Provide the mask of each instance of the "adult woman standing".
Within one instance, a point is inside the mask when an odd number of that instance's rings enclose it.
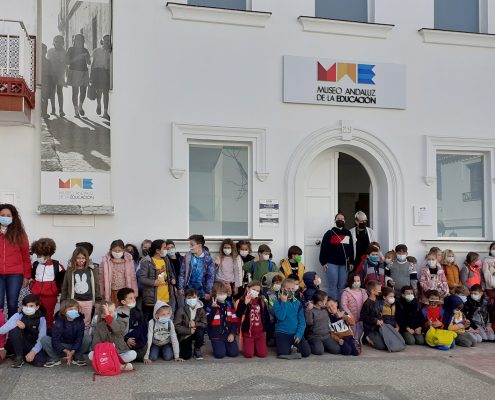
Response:
[[[9,318],[17,312],[18,308],[18,300],[21,287],[27,287],[31,273],[31,264],[29,252],[29,241],[23,225],[17,210],[13,205],[7,204],[0,204],[0,310],[3,310],[4,306],[5,293],[7,296],[7,305]]]

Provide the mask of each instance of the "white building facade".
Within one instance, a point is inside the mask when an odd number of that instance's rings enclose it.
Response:
[[[0,183],[0,199],[18,206],[31,239],[48,236],[57,240],[59,259],[66,260],[77,241],[93,241],[97,260],[114,238],[137,244],[145,238],[187,239],[190,234],[201,233],[207,237],[207,245],[215,252],[222,237],[249,238],[254,244],[269,243],[276,261],[286,256],[286,249],[295,243],[304,249],[303,259],[310,269],[318,270],[319,241],[339,210],[345,213],[350,228],[356,210],[364,210],[384,250],[406,242],[412,254],[421,259],[430,246],[457,250],[460,263],[467,250],[486,254],[495,231],[495,117],[493,95],[495,88],[495,0],[457,1],[450,8],[435,0],[368,0],[339,1],[297,0],[205,1],[119,0],[112,3],[112,86],[110,97],[112,163],[110,189],[113,212],[106,215],[66,215],[41,212],[40,149],[41,145],[40,88],[36,92],[36,107],[29,125],[2,124],[0,135],[3,150]],[[20,9],[16,20],[23,20],[40,35],[41,11],[33,6]],[[347,88],[363,90],[338,101],[322,96]],[[188,249],[185,240],[178,247]]]

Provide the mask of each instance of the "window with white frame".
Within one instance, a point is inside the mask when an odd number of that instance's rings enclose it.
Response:
[[[437,153],[436,159],[437,165],[437,214],[438,236],[443,237],[480,238],[485,238],[485,204],[484,181],[485,160],[483,154]]]
[[[200,234],[210,237],[249,237],[250,178],[249,167],[249,146],[245,145],[190,143],[189,148],[189,232]]]
[[[334,19],[361,22],[368,22],[368,0],[315,0],[315,16],[321,18]]]
[[[434,5],[434,23],[435,29],[439,29],[466,32],[480,32],[480,0],[435,0]]]
[[[188,5],[202,6],[220,8],[232,9],[243,10],[247,10],[247,0],[188,0]]]

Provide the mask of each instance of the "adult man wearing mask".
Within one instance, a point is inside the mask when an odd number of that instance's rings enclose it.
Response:
[[[342,294],[347,284],[347,263],[351,263],[354,259],[354,249],[352,236],[349,230],[345,228],[345,216],[340,213],[335,216],[335,226],[326,232],[321,242],[319,261],[324,271],[327,275],[329,288],[328,289],[329,296],[336,299],[340,302]]]
[[[368,220],[366,215],[363,211],[358,211],[355,215],[355,226],[350,231],[352,236],[353,242],[354,256],[354,264],[355,270],[360,264],[362,256],[367,254],[367,249],[370,243],[377,241],[373,230],[367,227]]]

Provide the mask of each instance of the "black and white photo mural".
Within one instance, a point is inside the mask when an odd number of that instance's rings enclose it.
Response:
[[[40,212],[46,214],[107,214],[113,212],[110,186],[111,166],[110,133],[111,106],[109,95],[112,85],[112,9],[111,0],[42,0],[42,48],[37,60],[41,63],[41,117],[42,121],[41,144],[41,199]]]

